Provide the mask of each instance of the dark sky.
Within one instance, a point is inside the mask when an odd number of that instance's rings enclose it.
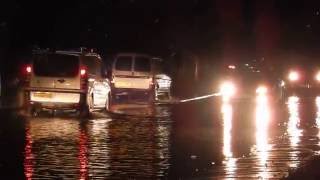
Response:
[[[226,59],[232,59],[238,57],[246,58],[272,55],[280,50],[290,50],[305,53],[317,53],[320,46],[320,2],[316,0],[235,0],[231,1],[221,0],[92,0],[84,1],[70,0],[66,1],[54,0],[3,0],[0,7],[0,32],[1,48],[23,48],[38,45],[42,47],[72,47],[85,46],[111,50],[126,51],[146,51],[162,55],[166,55],[176,51],[190,51],[200,54],[218,53]]]

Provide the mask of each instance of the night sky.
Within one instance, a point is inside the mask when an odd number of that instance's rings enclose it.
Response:
[[[29,1],[3,0],[0,7],[0,42],[2,55],[8,52],[17,52],[23,49],[35,47],[45,47],[66,48],[84,46],[97,48],[101,51],[131,51],[146,52],[165,57],[170,57],[180,53],[187,52],[197,56],[216,57],[213,61],[238,61],[236,60],[270,57],[270,62],[276,54],[284,52],[293,52],[315,56],[319,56],[320,38],[320,1],[316,0],[235,0],[231,1],[221,0],[102,0],[81,1],[71,0],[66,1],[54,0]]]

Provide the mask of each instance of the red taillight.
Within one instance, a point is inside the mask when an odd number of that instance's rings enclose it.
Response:
[[[31,65],[27,65],[25,69],[27,74],[30,74],[32,72],[32,68]]]
[[[32,70],[32,66],[29,64],[24,66],[23,67],[22,72],[21,76],[22,74],[22,78],[23,82],[22,80],[24,86],[29,86],[31,77]]]
[[[81,67],[80,70],[81,84],[81,89],[87,89],[88,87],[88,82],[87,71],[86,67]]]
[[[85,74],[87,73],[85,68],[81,68],[80,70],[80,74],[82,77],[87,75]]]

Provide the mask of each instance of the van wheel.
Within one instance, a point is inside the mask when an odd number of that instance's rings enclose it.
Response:
[[[24,107],[22,111],[22,115],[29,117],[35,117],[39,116],[40,110],[33,106],[27,106],[25,107]]]

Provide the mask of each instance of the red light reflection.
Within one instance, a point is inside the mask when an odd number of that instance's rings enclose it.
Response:
[[[26,129],[26,139],[24,159],[24,173],[27,180],[31,180],[33,175],[33,163],[34,157],[32,151],[32,138],[30,133],[30,129],[28,126]]]
[[[88,139],[86,134],[83,129],[82,131],[81,129],[79,140],[79,153],[78,157],[80,165],[80,180],[84,180],[87,179],[88,175],[88,159],[87,154],[88,150],[87,145]]]

